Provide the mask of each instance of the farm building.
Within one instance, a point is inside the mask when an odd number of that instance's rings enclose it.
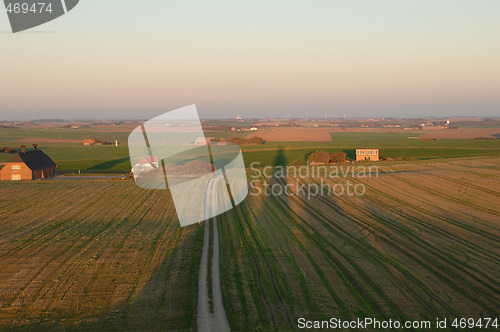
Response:
[[[30,180],[51,178],[55,176],[57,167],[53,160],[42,151],[37,149],[37,145],[33,144],[34,150],[26,152],[26,146],[21,146],[22,152],[17,154],[4,166],[0,172],[0,181],[6,181]]]
[[[159,168],[159,160],[157,157],[153,156],[148,156],[143,158],[132,168],[132,172],[134,175],[136,177],[142,173],[157,169]]]
[[[209,145],[211,141],[214,141],[215,139],[215,137],[198,137],[195,142],[195,145]]]
[[[82,145],[87,146],[95,145],[99,146],[104,145],[110,145],[114,143],[108,141],[104,141],[100,139],[85,139],[82,141]],[[116,144],[117,146],[117,141]]]
[[[356,161],[363,161],[367,160],[374,161],[379,161],[379,149],[373,148],[363,148],[361,149],[356,149]]]

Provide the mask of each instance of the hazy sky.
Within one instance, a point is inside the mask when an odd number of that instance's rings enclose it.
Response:
[[[287,112],[294,116],[349,116],[402,116],[473,115],[500,116],[500,1],[422,0],[360,1],[354,0],[268,1],[205,1],[131,0],[111,1],[81,0],[79,5],[63,17],[26,32],[12,35],[5,10],[0,9],[0,119],[58,118],[75,119],[148,118],[185,105],[196,104],[202,118],[235,116],[284,117]]]

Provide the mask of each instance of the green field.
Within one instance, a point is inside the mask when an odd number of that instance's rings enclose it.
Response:
[[[101,132],[100,130],[57,128],[52,128],[48,129],[0,129],[0,146],[17,148],[24,143],[30,150],[32,144],[38,144],[40,149],[47,153],[58,165],[58,173],[85,172],[100,172],[125,173],[130,170],[130,163],[128,160],[128,148],[126,144],[129,133],[125,132]],[[117,139],[120,143],[120,147],[115,147],[114,145],[102,146],[81,146],[81,140],[90,137],[113,142]],[[0,163],[8,161],[13,156],[9,154],[0,154]],[[53,141],[44,142],[48,139]]]
[[[2,145],[11,144],[16,142],[16,140],[30,138],[47,138],[59,140],[81,140],[85,138],[98,138],[103,140],[112,141],[116,139],[122,142],[126,142],[130,133],[131,132],[119,131],[114,131],[113,128],[106,127],[104,128],[84,128],[80,129],[60,128],[44,128],[34,129],[8,128],[0,129],[0,141]],[[49,146],[59,144],[56,142],[54,143],[45,143]]]

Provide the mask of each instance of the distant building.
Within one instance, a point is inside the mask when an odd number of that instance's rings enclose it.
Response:
[[[367,160],[374,161],[379,161],[379,149],[373,148],[363,148],[361,149],[356,149],[356,161],[363,161]]]
[[[95,145],[97,146],[108,145],[112,145],[113,143],[108,141],[104,141],[100,139],[85,139],[82,141],[82,145],[87,146]],[[115,143],[116,145],[116,142]]]
[[[195,142],[195,145],[209,145],[211,141],[215,140],[215,137],[198,137]]]
[[[160,168],[159,167],[159,161],[157,157],[153,156],[149,156],[142,158],[132,169],[132,171],[135,177],[136,177],[143,172],[152,170]]]
[[[249,129],[252,131],[258,131],[258,128],[257,127],[253,127]]]
[[[56,174],[56,170],[57,166],[51,158],[46,155],[43,151],[37,149],[37,145],[33,144],[34,150],[27,152],[25,145],[21,146],[22,152],[15,155],[0,171],[0,181],[15,181],[26,180],[45,179],[54,177]]]

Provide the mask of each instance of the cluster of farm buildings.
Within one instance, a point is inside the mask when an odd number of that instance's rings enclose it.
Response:
[[[235,126],[231,127],[231,131],[235,132],[236,131],[245,131],[243,132],[248,131],[258,131],[258,128],[256,127],[246,128],[234,127]]]
[[[214,143],[218,145],[225,145],[227,142],[228,141],[224,138],[217,139],[214,137],[199,137],[195,140],[194,144],[197,145],[207,145],[214,144]]]
[[[90,139],[83,139],[82,144],[83,146],[102,145],[109,145],[114,143],[106,141],[105,141],[98,139],[88,138]],[[119,141],[115,140],[115,146],[118,146],[118,142]]]

